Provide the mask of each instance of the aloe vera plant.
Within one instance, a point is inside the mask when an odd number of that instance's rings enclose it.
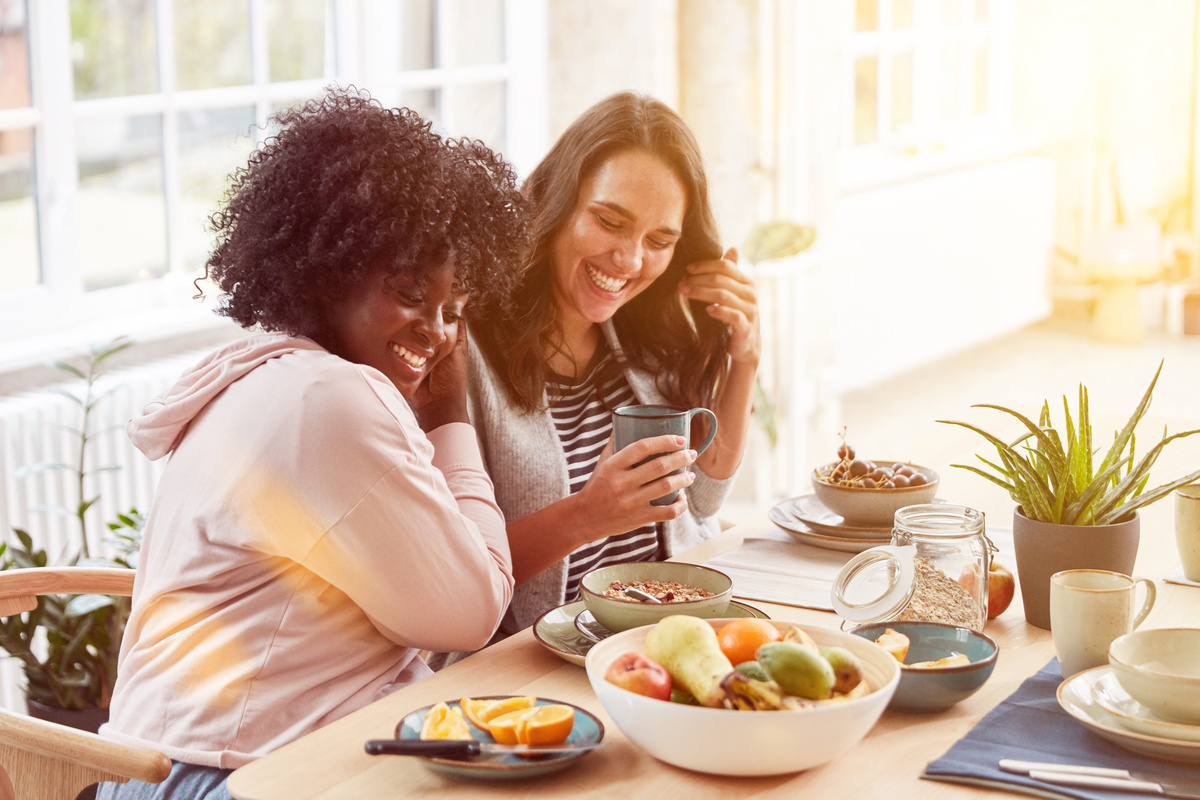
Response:
[[[991,471],[972,465],[951,465],[976,473],[1005,489],[1030,520],[1073,525],[1104,525],[1120,521],[1135,510],[1161,499],[1176,489],[1200,478],[1200,470],[1147,491],[1151,469],[1164,447],[1172,441],[1199,433],[1200,428],[1169,435],[1164,428],[1163,438],[1135,462],[1136,437],[1135,430],[1150,405],[1152,394],[1163,366],[1162,362],[1132,415],[1113,440],[1098,465],[1094,461],[1101,448],[1094,445],[1086,386],[1079,386],[1076,417],[1073,421],[1067,397],[1063,396],[1064,435],[1053,427],[1048,401],[1044,401],[1037,424],[1019,412],[999,405],[979,404],[972,407],[991,408],[1016,418],[1028,431],[1010,444],[974,425],[961,421],[937,420],[942,423],[961,426],[981,435],[997,449],[998,463],[976,456]]]

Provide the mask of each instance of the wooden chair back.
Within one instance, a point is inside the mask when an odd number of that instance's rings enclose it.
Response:
[[[125,782],[131,779],[157,784],[166,779],[171,770],[171,761],[164,754],[150,749],[113,742],[94,734],[0,709],[0,800],[73,800],[84,788],[99,781]],[[74,567],[0,570],[0,618],[36,608],[38,595],[94,593],[127,596],[132,594],[134,577],[133,570]]]

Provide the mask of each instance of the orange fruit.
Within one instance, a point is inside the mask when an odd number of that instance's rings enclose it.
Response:
[[[734,666],[741,663],[754,660],[756,652],[761,645],[779,640],[780,634],[776,627],[767,620],[755,618],[735,619],[721,627],[717,634],[720,649]]]
[[[461,708],[457,707],[451,708],[443,701],[430,708],[423,721],[420,736],[422,740],[436,739],[469,740],[473,738]]]
[[[574,722],[574,709],[567,706],[552,704],[548,704],[526,709],[511,711],[494,718],[488,722],[488,730],[496,741],[503,744],[558,744],[566,741],[571,732]]]
[[[473,725],[483,731],[489,731],[488,722],[497,717],[515,710],[532,708],[536,703],[536,696],[515,696],[499,699],[478,699],[464,698],[459,702],[467,720]]]

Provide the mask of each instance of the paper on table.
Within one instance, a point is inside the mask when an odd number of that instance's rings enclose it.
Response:
[[[1200,582],[1190,580],[1185,575],[1183,571],[1182,565],[1177,565],[1174,569],[1165,576],[1164,580],[1173,583],[1190,586],[1200,587]]]
[[[779,532],[746,539],[738,548],[710,559],[705,564],[730,576],[733,581],[733,595],[740,598],[822,610],[832,610],[831,597],[833,584],[840,570],[853,554],[814,547],[798,541],[784,533]]]

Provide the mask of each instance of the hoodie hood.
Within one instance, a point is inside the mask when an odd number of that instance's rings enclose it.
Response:
[[[132,443],[151,460],[157,460],[175,449],[192,419],[227,387],[267,361],[290,353],[307,350],[325,351],[312,340],[283,334],[263,334],[245,338],[215,352],[184,373],[174,386],[148,403],[139,415],[130,421],[127,431]]]

